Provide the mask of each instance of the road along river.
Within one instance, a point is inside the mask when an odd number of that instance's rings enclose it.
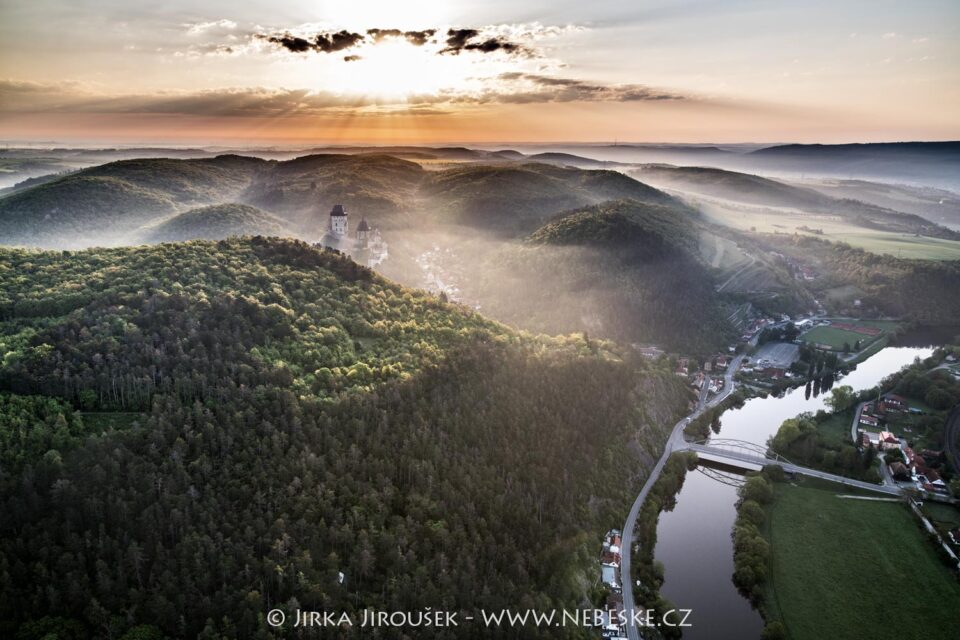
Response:
[[[677,607],[694,610],[688,621],[694,626],[684,630],[684,638],[695,640],[758,640],[763,624],[761,618],[738,592],[732,582],[733,564],[732,529],[735,517],[736,488],[706,475],[699,469],[688,474],[673,511],[660,514],[655,558],[664,565],[666,579],[660,592]],[[815,412],[825,408],[824,396],[806,398],[804,387],[787,391],[782,397],[753,398],[742,407],[724,412],[719,437],[747,441],[763,445],[777,430],[783,421],[805,411]],[[932,353],[933,347],[887,347],[859,365],[856,369],[835,384],[850,385],[857,391],[873,387],[886,376],[913,362],[916,357],[924,358]]]

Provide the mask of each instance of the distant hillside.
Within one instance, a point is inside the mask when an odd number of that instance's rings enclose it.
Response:
[[[960,187],[960,142],[902,142],[896,143],[844,144],[835,145],[807,144],[780,145],[757,150],[743,157],[743,161],[756,169],[771,171],[790,171],[803,174],[823,176],[873,178],[912,182],[955,189]]]
[[[254,235],[277,236],[289,235],[282,220],[254,207],[233,203],[220,205],[214,205],[190,210],[142,230],[142,240],[148,243],[184,241],[198,239],[216,240],[234,236]]]
[[[892,184],[859,180],[823,180],[812,183],[808,187],[830,196],[848,200],[857,200],[881,207],[918,215],[939,224],[960,230],[960,193],[929,187],[901,184]]]
[[[820,209],[835,201],[819,193],[756,175],[708,167],[678,167],[667,165],[644,165],[629,173],[636,178],[661,187],[680,190],[752,204],[782,207],[801,208],[808,207]]]
[[[410,208],[417,188],[426,173],[419,165],[414,162],[380,154],[324,154],[305,156],[284,162],[271,162],[257,177],[241,197],[241,201],[269,211],[286,220],[297,230],[305,233],[319,229],[326,223],[325,217],[334,203],[344,204],[348,210],[374,218],[380,227],[403,226],[407,221],[403,214]]]
[[[666,194],[620,173],[612,171],[592,171],[541,164],[520,164],[497,166],[469,165],[430,174],[421,190],[423,197],[432,199],[439,221],[483,228],[504,235],[524,235],[534,230],[559,212],[614,199],[630,198],[639,202],[661,204],[686,210],[685,206]]]
[[[513,245],[490,255],[467,292],[493,317],[531,330],[548,332],[586,330],[591,334],[627,342],[655,342],[689,352],[717,349],[728,336],[729,329],[719,311],[712,276],[698,258],[696,229],[691,217],[670,207],[627,200],[606,202],[565,213],[536,230],[523,245]]]
[[[83,170],[80,175],[91,176],[100,176],[123,180],[131,184],[160,193],[179,203],[187,205],[216,203],[234,199],[248,186],[254,175],[266,163],[261,159],[232,155],[222,155],[214,158],[194,159],[187,160],[159,158],[123,160]]]
[[[70,176],[14,193],[0,199],[0,243],[11,245],[36,245],[52,247],[74,247],[94,242],[105,243],[119,242],[130,232],[149,222],[170,214],[175,211],[175,203],[164,194],[140,187],[120,179],[79,174]]]
[[[19,190],[0,198],[0,243],[72,248],[96,244],[115,244],[127,241],[130,234],[140,227],[168,216],[180,208],[232,200],[248,185],[258,167],[266,163],[262,160],[235,156],[221,156],[214,158],[193,160],[159,159],[122,160],[87,169]]]
[[[904,142],[837,144],[791,144],[768,147],[754,151],[751,155],[768,157],[791,158],[805,158],[829,160],[838,159],[868,161],[881,157],[903,159],[907,157],[922,158],[935,158],[960,160],[960,141],[946,141],[942,142]]]
[[[528,156],[528,161],[556,164],[581,168],[597,168],[606,167],[623,166],[622,163],[599,160],[587,157],[567,153],[555,152],[546,152]]]
[[[758,206],[787,208],[807,212],[840,216],[857,225],[867,228],[907,233],[920,233],[927,236],[949,239],[960,239],[960,234],[919,216],[852,199],[837,199],[813,189],[796,186],[761,176],[707,167],[677,167],[666,165],[646,165],[630,172],[632,176],[661,188],[676,190]]]

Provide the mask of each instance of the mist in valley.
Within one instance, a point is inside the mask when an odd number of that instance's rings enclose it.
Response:
[[[943,188],[912,184],[909,171],[889,182],[832,178],[777,179],[781,161],[769,160],[770,173],[733,170],[762,151],[758,145],[558,146],[527,148],[404,147],[243,150],[164,149],[7,151],[22,164],[21,180],[0,192],[0,242],[10,245],[71,250],[241,236],[281,236],[319,244],[328,228],[330,208],[342,203],[350,214],[351,235],[364,218],[383,238],[385,259],[374,267],[387,278],[428,291],[520,329],[551,334],[577,332],[634,344],[655,343],[707,352],[729,342],[738,329],[729,319],[745,301],[771,312],[815,311],[814,297],[797,278],[798,264],[828,268],[786,241],[798,237],[841,240],[871,251],[905,258],[960,259],[960,196]],[[40,166],[29,159],[73,168],[23,179]],[[883,150],[873,166],[882,166],[890,152]]]

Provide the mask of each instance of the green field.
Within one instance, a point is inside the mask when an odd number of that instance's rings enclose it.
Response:
[[[791,640],[841,640],[867,638],[878,640],[946,640],[956,638],[960,622],[960,585],[940,559],[904,504],[839,498],[835,492],[821,488],[780,484],[775,487],[776,497],[765,529],[773,549],[766,601],[770,620],[781,619]]]
[[[861,350],[875,341],[884,337],[885,333],[897,328],[897,323],[889,321],[872,321],[868,320],[854,321],[839,321],[853,325],[868,327],[877,327],[885,331],[877,336],[872,336],[854,331],[836,328],[831,326],[818,326],[803,334],[802,339],[807,342],[813,344],[827,345],[833,349],[839,351],[843,349],[845,344],[849,345],[852,349],[859,339],[861,343]]]
[[[852,246],[876,253],[893,255],[897,257],[936,260],[960,260],[960,241],[947,240],[865,228],[834,216],[802,214],[783,209],[723,205],[716,202],[698,202],[698,206],[708,221],[744,231],[753,231],[763,233],[774,233],[797,234],[845,242]],[[823,230],[823,235],[803,231],[800,227],[804,227]]]

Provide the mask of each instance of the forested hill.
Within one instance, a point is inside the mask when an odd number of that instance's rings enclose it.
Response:
[[[248,235],[281,236],[290,235],[283,221],[257,208],[241,204],[231,203],[220,205],[214,205],[192,209],[156,224],[143,228],[141,239],[147,242],[172,242],[199,239],[220,240],[228,237]]]
[[[518,335],[474,313],[391,283],[344,258],[297,242],[254,238],[69,253],[0,250],[0,346],[0,637],[272,638],[263,616],[271,608],[358,612],[362,607],[396,610],[582,606],[596,572],[595,553],[601,533],[624,516],[649,461],[690,396],[673,373],[582,336],[552,339]],[[514,631],[465,626],[451,632],[458,637],[516,636]],[[453,637],[442,629],[419,629],[416,637]]]
[[[561,212],[606,201],[627,198],[640,202],[674,207],[679,212],[689,211],[687,207],[667,194],[618,172],[609,170],[593,171],[533,163],[491,166],[470,165],[431,174],[421,189],[422,196],[433,199],[435,209],[442,222],[481,228],[508,236],[525,236]]]
[[[672,207],[620,199],[587,207],[560,215],[534,232],[523,244],[509,246],[491,255],[469,284],[468,294],[479,301],[486,313],[501,320],[548,332],[562,332],[587,327],[592,334],[625,342],[653,342],[690,352],[706,353],[721,347],[731,332],[720,310],[712,276],[699,259],[696,228],[693,217]]]
[[[408,160],[381,154],[316,154],[280,161],[230,155],[201,159],[172,159],[154,158],[113,162],[26,187],[0,197],[0,244],[72,249],[85,247],[137,243],[150,226],[196,207],[237,203],[253,206],[282,220],[289,233],[302,237],[318,237],[326,225],[328,213],[333,204],[343,204],[350,212],[370,218],[383,230],[453,224],[491,231],[501,236],[523,237],[562,211],[621,197],[688,210],[669,195],[618,172],[588,170],[542,164],[503,161],[493,165],[472,164],[430,171]]]
[[[670,252],[688,252],[693,255],[697,250],[697,236],[690,217],[677,212],[674,208],[658,204],[648,204],[629,200],[613,201],[563,214],[539,229],[530,236],[530,242],[538,244],[593,246],[603,248],[621,247],[641,257],[655,258]]]

